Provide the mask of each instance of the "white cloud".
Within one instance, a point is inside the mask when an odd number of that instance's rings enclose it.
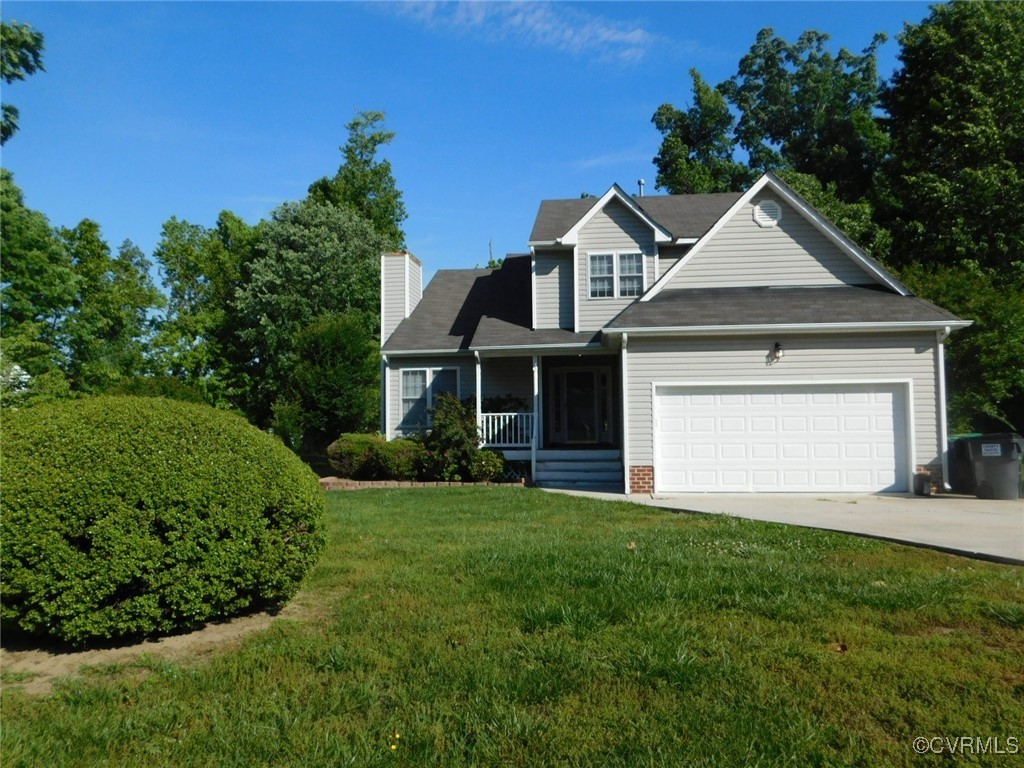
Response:
[[[592,55],[602,61],[626,64],[639,62],[663,39],[634,22],[621,21],[590,13],[564,4],[545,2],[411,2],[387,3],[382,6],[430,27],[453,29],[464,34],[477,35],[490,41],[510,41],[535,47],[559,50],[578,56]]]

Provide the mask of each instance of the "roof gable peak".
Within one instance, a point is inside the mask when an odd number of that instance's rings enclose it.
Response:
[[[659,243],[672,241],[672,234],[656,221],[638,205],[634,198],[624,191],[618,184],[614,183],[604,195],[597,199],[584,216],[577,221],[558,241],[560,245],[574,245],[578,244],[579,233],[591,220],[594,216],[613,200],[617,200],[627,207],[633,214],[653,230],[655,242]]]

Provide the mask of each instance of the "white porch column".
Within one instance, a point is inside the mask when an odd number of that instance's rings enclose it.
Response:
[[[482,418],[482,368],[481,359],[479,351],[474,351],[475,363],[475,392],[476,414],[476,420],[478,433],[482,438],[482,431],[483,427]]]
[[[381,363],[382,381],[381,401],[380,405],[381,411],[381,426],[385,440],[390,439],[388,408],[389,401],[388,396],[390,380],[390,370],[389,361],[387,355],[382,355]]]
[[[621,340],[620,360],[621,366],[620,376],[621,378],[622,410],[622,458],[624,474],[624,492],[628,495],[631,491],[629,456],[629,441],[630,435],[628,414],[629,403],[627,346],[628,348],[628,334],[623,332]]]
[[[535,481],[536,476],[537,456],[540,428],[540,396],[539,357],[535,354],[532,359],[533,403],[533,420],[531,440],[531,480]]]

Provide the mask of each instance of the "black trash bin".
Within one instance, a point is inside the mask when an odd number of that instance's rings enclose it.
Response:
[[[951,490],[955,493],[967,495],[975,493],[976,484],[974,466],[971,454],[971,439],[981,437],[982,433],[970,433],[950,436],[948,450],[948,466],[949,476],[948,480]]]
[[[1021,475],[1021,461],[1024,450],[1024,436],[1012,433],[974,435],[958,442],[966,443],[973,472],[973,489],[961,492],[973,493],[979,498],[987,499],[1014,500],[1020,498]]]

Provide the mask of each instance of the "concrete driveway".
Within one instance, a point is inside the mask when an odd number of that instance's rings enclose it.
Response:
[[[606,499],[623,500],[672,510],[732,515],[749,519],[859,534],[994,561],[1024,566],[1024,501],[995,501],[952,495],[921,497],[893,494],[875,495],[813,494],[677,494],[633,495],[563,491]]]

